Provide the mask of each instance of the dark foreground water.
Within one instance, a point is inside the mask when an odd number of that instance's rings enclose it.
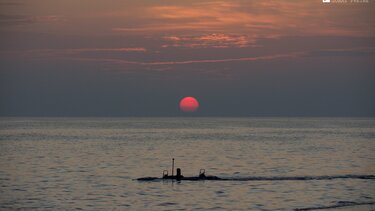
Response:
[[[44,210],[70,209],[109,210],[113,209],[164,210],[190,209],[203,210],[266,210],[332,208],[343,210],[375,210],[375,180],[354,178],[358,175],[375,175],[375,119],[317,118],[137,118],[43,118],[13,119],[1,118],[0,123],[0,209],[37,208]],[[201,168],[206,169],[206,174],[227,178],[259,177],[261,180],[196,181],[165,181],[141,182],[132,180],[139,177],[153,176],[160,177],[164,169],[170,170],[172,156],[176,159],[176,167],[180,167],[184,176],[196,176]],[[315,178],[323,179],[294,180],[294,178]],[[277,178],[263,181],[262,178]],[[329,179],[332,175],[340,178]],[[281,178],[293,178],[287,180]]]

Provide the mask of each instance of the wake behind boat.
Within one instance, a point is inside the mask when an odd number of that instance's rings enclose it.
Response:
[[[192,181],[202,181],[206,180],[221,181],[273,181],[302,180],[323,180],[346,179],[354,179],[371,180],[375,179],[375,175],[355,175],[349,174],[351,175],[335,175],[313,176],[287,176],[283,177],[279,176],[263,176],[241,177],[228,177],[222,178],[224,177],[210,176],[202,177],[196,176],[198,177],[186,177],[178,178],[175,176],[171,176],[166,178],[160,177],[162,178],[154,177],[146,177],[138,178],[135,180],[142,181],[155,181],[172,180],[183,181],[181,180]]]
[[[205,174],[205,169],[200,169],[198,176],[185,177],[183,176],[180,168],[176,168],[176,175],[174,175],[174,157],[172,160],[172,175],[168,175],[168,170],[164,170],[161,177],[143,177],[135,179],[141,181],[154,181],[173,180],[182,181],[180,180],[193,181],[202,181],[206,180],[223,181],[273,181],[277,180],[281,181],[288,180],[322,180],[345,179],[359,179],[370,180],[375,179],[375,175],[357,175],[353,174],[339,175],[335,175],[313,176],[261,176],[239,177],[220,177],[211,175],[207,176]]]

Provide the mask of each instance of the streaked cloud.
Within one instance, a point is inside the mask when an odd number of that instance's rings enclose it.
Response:
[[[0,14],[0,25],[7,26],[16,25],[20,25],[36,23],[47,22],[53,22],[66,20],[63,17],[51,15],[47,16],[34,16],[20,15],[16,15]]]
[[[366,8],[337,8],[324,5],[320,2],[312,1],[290,1],[286,0],[272,1],[250,1],[234,0],[232,1],[212,1],[200,3],[193,3],[185,5],[177,5],[150,6],[141,9],[137,12],[142,20],[148,19],[151,21],[145,21],[134,27],[121,27],[113,28],[114,31],[133,32],[144,32],[153,33],[169,31],[175,32],[182,31],[190,30],[189,33],[213,31],[219,34],[225,32],[250,35],[257,38],[268,37],[288,36],[293,35],[326,35],[367,36],[375,29],[370,20],[365,20],[364,14],[358,14],[359,11]],[[341,18],[333,18],[332,12]]]
[[[117,32],[137,32],[135,33],[143,32],[141,33],[150,32],[160,32],[167,31],[186,30],[198,30],[207,32],[211,31],[215,31],[219,29],[218,27],[212,26],[207,26],[201,25],[201,26],[194,24],[182,24],[184,25],[178,24],[164,24],[162,25],[155,25],[136,27],[120,27],[112,28],[112,31]]]
[[[135,55],[131,57],[136,57],[137,55],[147,53],[147,49],[140,47],[136,47],[132,48],[84,48],[62,49],[43,49],[21,50],[10,50],[0,51],[0,58],[6,58],[10,60],[21,60],[26,61],[35,60],[44,61],[48,61],[55,60],[53,61],[64,60],[75,60],[82,57],[93,58],[89,60],[94,63],[95,60],[100,61],[102,58],[115,59],[126,57],[133,54]]]
[[[251,61],[270,60],[286,58],[295,58],[299,56],[304,54],[304,52],[293,52],[293,53],[269,55],[253,57],[232,58],[220,59],[204,59],[190,60],[156,61],[133,61],[122,59],[100,58],[64,58],[69,59],[80,61],[105,62],[114,64],[131,65],[152,66],[169,65],[180,65],[195,64],[214,63],[237,62]]]
[[[201,2],[196,1],[159,3],[151,2],[144,4],[123,4],[128,7],[119,7],[112,11],[91,14],[87,13],[71,15],[68,22],[63,24],[45,24],[45,28],[51,28],[50,32],[57,33],[56,29],[68,29],[59,33],[74,34],[75,27],[80,30],[76,39],[84,37],[94,37],[89,34],[84,34],[84,28],[91,28],[90,31],[100,31],[95,39],[109,43],[96,45],[96,41],[85,43],[85,47],[69,48],[57,48],[31,49],[14,52],[2,52],[1,55],[10,54],[25,58],[52,59],[70,59],[91,62],[102,62],[116,64],[154,67],[158,66],[200,64],[268,60],[284,58],[296,58],[300,56],[335,55],[370,55],[372,51],[361,51],[326,49],[316,46],[299,43],[304,38],[309,43],[319,42],[316,37],[330,36],[335,37],[364,37],[373,36],[374,26],[364,11],[369,10],[364,7],[340,8],[328,7],[320,2],[279,0],[279,1],[212,0]],[[22,15],[6,15],[0,16],[0,21],[12,23],[49,22],[63,20],[62,16],[56,15],[34,15],[30,16]],[[113,37],[121,41],[121,46],[117,47],[115,42],[111,41]],[[292,37],[299,37],[297,41],[293,41]],[[39,27],[33,28],[29,27],[28,30],[35,30]],[[273,49],[272,45],[280,45]],[[70,21],[77,20],[77,24]]]
[[[33,56],[34,55],[59,55],[69,54],[90,53],[109,53],[113,52],[117,53],[130,52],[144,52],[148,51],[145,48],[141,47],[135,47],[133,48],[82,48],[62,49],[37,49],[17,51],[0,51],[1,54],[20,54]]]
[[[31,50],[31,52],[66,52],[70,53],[81,52],[144,52],[148,51],[144,48],[142,47],[135,47],[133,48],[83,48],[65,49],[41,49]]]
[[[166,44],[161,47],[174,47],[197,48],[217,48],[240,47],[246,47],[255,45],[255,40],[250,37],[243,35],[216,33],[206,34],[198,36],[168,36],[162,37],[166,40],[171,42],[170,44]]]

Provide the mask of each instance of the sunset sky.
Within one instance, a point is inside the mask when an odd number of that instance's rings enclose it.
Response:
[[[168,0],[0,0],[0,116],[190,116],[375,116],[375,2],[363,3],[324,3],[320,0],[277,0],[273,1],[227,0],[214,1],[190,0],[180,1]],[[195,96],[200,102],[200,109],[192,114],[183,114],[179,109],[179,100],[185,96]]]

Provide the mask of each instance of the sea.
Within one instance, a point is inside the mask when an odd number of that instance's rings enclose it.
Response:
[[[346,210],[375,210],[375,118],[198,118],[194,117],[154,118],[7,118],[1,117],[0,122],[0,210],[186,210],[312,210],[323,209]],[[173,157],[175,169],[179,167],[185,177],[198,175],[200,169],[205,169],[206,175],[212,175],[229,180],[214,180],[182,181],[170,180],[140,181],[135,179],[142,177],[161,177],[164,169],[171,175]],[[257,178],[248,180],[242,178]]]

